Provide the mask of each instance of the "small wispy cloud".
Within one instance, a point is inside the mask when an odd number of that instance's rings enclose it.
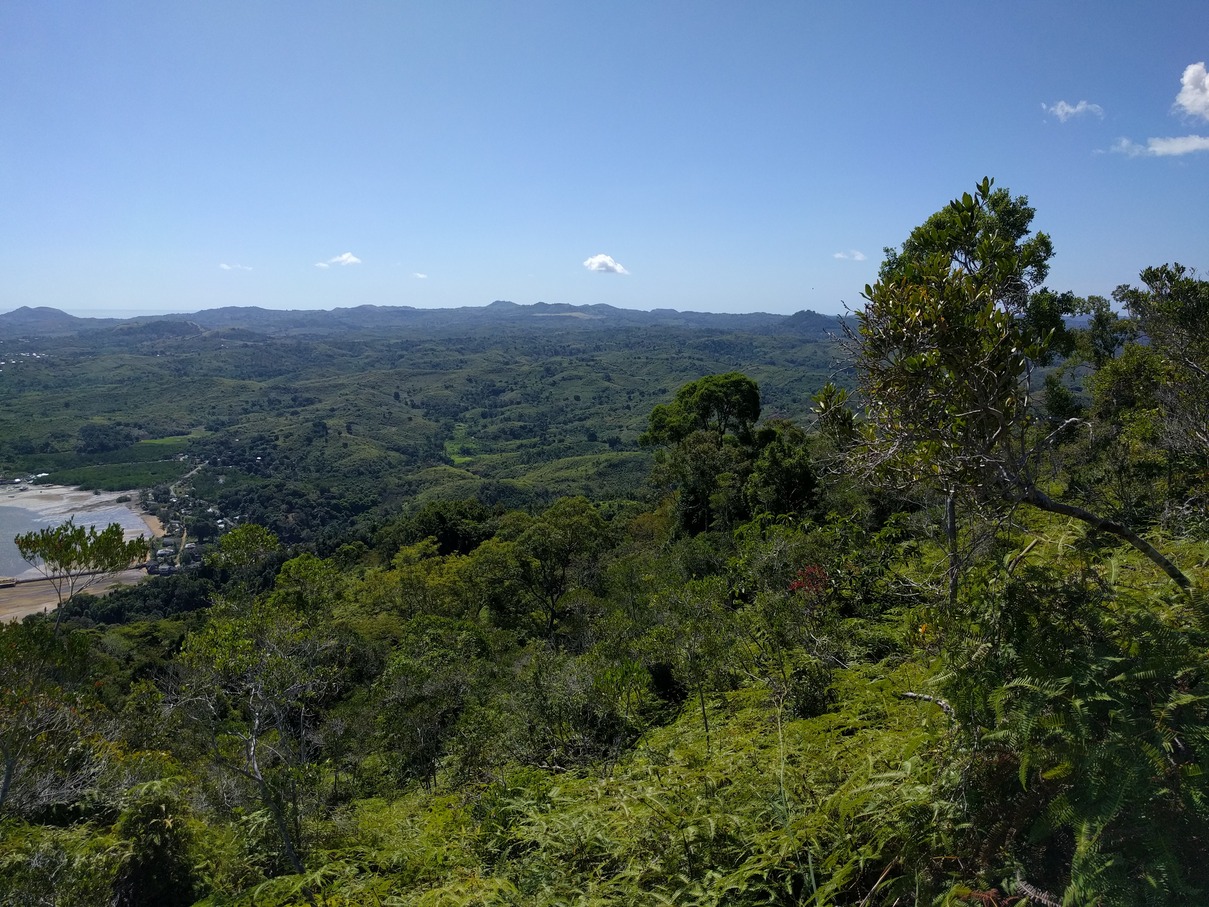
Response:
[[[254,269],[249,266],[245,266],[238,264],[219,263],[218,267],[225,271],[239,270],[242,271],[251,271]]]
[[[413,272],[413,276],[415,279],[419,279],[423,280],[428,279],[428,275],[425,273],[417,272]]]
[[[1149,138],[1145,146],[1125,138],[1118,139],[1109,150],[1132,157],[1150,156],[1159,157],[1179,156],[1209,150],[1209,136],[1190,135],[1179,137]]]
[[[1087,115],[1094,115],[1103,119],[1104,112],[1100,105],[1082,100],[1073,105],[1064,100],[1060,100],[1052,105],[1041,104],[1043,111],[1057,118],[1060,122],[1064,123],[1072,118]]]
[[[623,275],[628,275],[629,273],[627,269],[607,254],[598,254],[590,257],[583,262],[583,266],[591,271],[601,273],[611,273]]]
[[[345,252],[324,262],[317,262],[315,266],[322,269],[326,269],[334,265],[347,266],[361,264],[361,260],[350,252]]]
[[[1209,150],[1209,136],[1190,135],[1179,137],[1149,138],[1144,146],[1125,138],[1119,138],[1109,150],[1132,157],[1149,156],[1163,157],[1178,156]]]
[[[1149,154],[1147,147],[1139,144],[1125,137],[1120,137],[1112,145],[1109,150],[1114,153],[1123,154],[1130,157],[1137,157]]]
[[[837,252],[833,254],[833,258],[840,260],[856,261],[857,262],[865,261],[867,257],[863,252],[855,249]]]
[[[1186,67],[1181,80],[1181,87],[1174,105],[1187,114],[1204,118],[1209,120],[1209,72],[1206,68],[1206,63],[1202,61]]]

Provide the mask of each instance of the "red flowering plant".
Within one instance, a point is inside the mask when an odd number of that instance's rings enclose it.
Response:
[[[794,578],[789,585],[789,592],[813,598],[824,594],[828,589],[829,578],[826,570],[821,565],[809,565],[798,570]]]

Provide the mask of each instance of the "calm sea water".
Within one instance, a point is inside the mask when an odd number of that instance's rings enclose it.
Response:
[[[47,516],[16,506],[0,505],[0,576],[18,576],[31,571],[29,564],[22,559],[13,541],[16,535],[60,524],[68,519],[72,514],[58,514]],[[77,524],[102,529],[115,521],[128,531],[149,535],[145,525],[140,517],[126,507],[115,505],[107,508],[74,514]]]

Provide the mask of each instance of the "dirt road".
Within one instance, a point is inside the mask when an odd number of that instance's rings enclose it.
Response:
[[[48,580],[36,580],[22,583],[12,587],[0,588],[0,621],[18,620],[29,614],[53,611],[57,605],[57,596],[54,588]],[[96,595],[102,595],[116,586],[134,584],[145,578],[147,573],[140,569],[131,569],[101,581],[89,588],[87,592]]]

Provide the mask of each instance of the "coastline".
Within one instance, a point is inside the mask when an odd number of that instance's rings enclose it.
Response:
[[[155,516],[142,512],[136,500],[137,492],[93,492],[69,486],[23,484],[0,486],[0,506],[16,507],[33,513],[42,521],[52,525],[64,521],[73,515],[85,517],[92,513],[110,513],[115,518],[103,517],[106,522],[118,521],[122,526],[126,540],[132,540],[142,536],[149,541],[164,535],[164,528]],[[17,575],[21,579],[31,579],[42,575],[32,568]],[[132,500],[119,503],[117,499],[128,495]]]
[[[61,516],[65,519],[71,515],[120,508],[126,509],[138,519],[147,530],[144,534],[149,537],[162,537],[164,529],[158,518],[139,509],[135,500],[138,492],[93,492],[70,486],[24,484],[0,486],[0,506],[13,506],[32,511],[43,517]],[[127,540],[136,538],[141,532],[125,526]],[[119,503],[117,499],[124,496],[131,497],[130,501]]]
[[[57,593],[52,583],[45,579],[30,579],[14,587],[0,588],[0,622],[17,621],[30,614],[51,613],[57,608]],[[138,569],[131,569],[102,580],[88,590],[89,594],[101,596],[117,586],[133,585],[147,578],[144,572]]]

